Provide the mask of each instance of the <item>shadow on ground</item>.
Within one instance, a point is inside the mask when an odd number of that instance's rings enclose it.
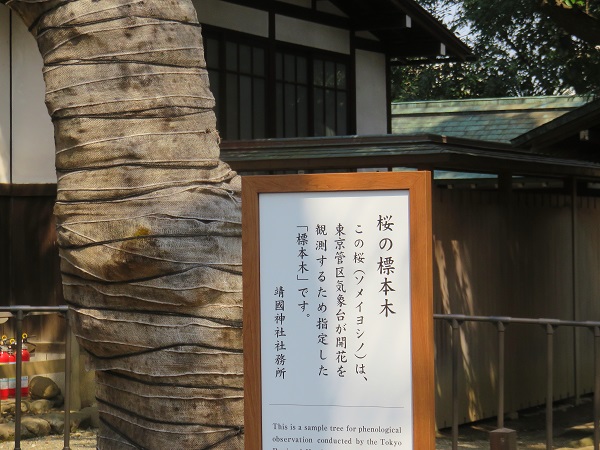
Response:
[[[555,404],[553,411],[553,449],[593,449],[593,403],[592,398],[583,398],[579,404],[575,405],[571,402],[562,402]],[[516,430],[518,449],[546,449],[546,418],[545,407],[521,411],[510,419],[505,419],[504,427]],[[489,433],[497,428],[497,419],[491,419],[470,424],[459,427],[458,449],[490,449]],[[452,430],[448,428],[437,431],[436,448],[440,450],[452,449]]]

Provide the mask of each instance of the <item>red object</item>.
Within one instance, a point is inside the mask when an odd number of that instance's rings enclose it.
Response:
[[[9,395],[9,382],[8,378],[0,378],[0,400],[8,399]],[[0,364],[8,364],[9,360],[9,355],[4,349],[0,347]]]
[[[22,397],[27,397],[29,394],[29,388],[28,383],[29,377],[25,375],[26,376],[21,376],[21,393]],[[30,354],[25,344],[23,344],[21,355],[22,355],[22,362],[29,362],[30,360]]]
[[[8,396],[12,398],[15,397],[16,391],[16,378],[9,378],[8,381]],[[15,364],[16,366],[16,357],[13,351],[9,349],[8,356],[8,364]]]

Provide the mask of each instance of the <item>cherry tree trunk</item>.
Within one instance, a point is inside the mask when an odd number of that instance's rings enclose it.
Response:
[[[90,355],[97,377],[97,397],[102,425],[98,439],[99,449],[243,449],[243,413],[240,178],[219,160],[219,142],[197,16],[191,0],[0,0],[15,11],[24,21],[36,39],[44,61],[46,102],[55,130],[58,195],[55,210],[65,299],[72,308],[75,335]]]

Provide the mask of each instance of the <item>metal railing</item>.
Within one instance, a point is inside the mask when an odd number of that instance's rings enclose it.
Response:
[[[23,321],[26,316],[31,315],[37,315],[58,314],[63,316],[66,320],[65,347],[65,381],[64,404],[64,445],[63,450],[70,450],[70,415],[71,361],[71,343],[69,310],[68,306],[0,306],[0,313],[8,313],[17,320],[14,328],[15,336],[17,336],[16,365],[15,416],[15,441],[14,450],[21,450],[21,442],[22,432],[21,428],[22,416],[21,404],[22,404],[21,380],[22,370],[22,342],[21,338],[23,330]]]
[[[460,336],[462,323],[467,322],[482,322],[495,325],[497,331],[498,353],[497,429],[504,428],[505,403],[505,338],[506,326],[510,324],[531,324],[543,327],[546,335],[546,450],[553,449],[553,436],[554,336],[556,329],[560,327],[577,327],[592,330],[594,337],[594,393],[600,393],[600,322],[586,321],[572,321],[549,319],[535,319],[489,316],[472,316],[453,314],[434,314],[434,319],[448,323],[451,328],[452,362],[452,450],[458,449],[459,431],[459,379],[458,375],[459,363],[462,357],[462,348]],[[27,315],[52,314],[60,314],[66,319],[65,354],[64,431],[64,450],[70,450],[70,396],[71,374],[71,344],[69,310],[67,306],[44,307],[20,306],[0,306],[0,312],[8,313],[16,319],[15,336],[22,336],[23,320]],[[22,413],[21,409],[22,341],[17,338],[16,365],[15,418],[15,450],[21,450],[21,423]],[[600,450],[600,395],[595,394],[593,406],[594,412],[594,450]]]
[[[464,322],[483,322],[495,325],[497,329],[498,347],[497,429],[504,428],[505,362],[505,333],[507,324],[531,324],[544,327],[546,334],[546,450],[553,449],[553,420],[554,356],[554,335],[557,328],[562,327],[569,327],[586,328],[593,332],[594,338],[594,400],[593,404],[594,418],[594,450],[600,450],[600,322],[588,321],[573,321],[549,319],[534,319],[488,316],[471,316],[452,314],[434,314],[434,319],[447,322],[451,326],[452,337],[452,450],[458,449],[459,428],[458,377],[459,363],[462,356],[462,346],[460,337],[461,327]]]

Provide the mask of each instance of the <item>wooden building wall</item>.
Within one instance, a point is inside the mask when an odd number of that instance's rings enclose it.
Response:
[[[570,195],[513,191],[503,195],[500,191],[434,189],[433,198],[434,261],[434,308],[436,313],[574,320],[600,320],[600,279],[597,275],[600,262],[600,198],[577,198],[574,215]],[[497,334],[495,325],[480,323],[464,323],[462,331],[463,358],[460,365],[460,418],[465,422],[495,416],[497,406]],[[546,395],[546,332],[541,326],[512,324],[506,330],[506,411],[515,411],[532,406],[544,404]],[[558,327],[554,340],[554,400],[589,393],[593,387],[593,344],[590,331]],[[439,427],[451,426],[451,329],[446,323],[436,322],[437,421]]]
[[[3,305],[28,305],[35,306],[60,305],[64,304],[62,292],[53,208],[56,195],[56,185],[0,185],[0,296]],[[57,316],[30,316],[25,318],[23,324],[24,329],[32,338],[32,342],[44,344],[64,342],[64,320]],[[0,326],[0,333],[13,337],[13,319]]]

